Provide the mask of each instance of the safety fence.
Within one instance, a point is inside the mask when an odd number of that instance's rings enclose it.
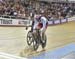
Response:
[[[14,17],[14,19],[11,17],[0,17],[0,26],[7,26],[12,27],[12,26],[16,27],[20,27],[31,26],[32,22],[31,20],[25,19],[15,19]],[[48,22],[49,26],[52,25],[54,25],[66,23],[70,21],[74,21],[75,19],[74,15],[73,17],[69,18],[60,19],[56,20],[49,20]]]

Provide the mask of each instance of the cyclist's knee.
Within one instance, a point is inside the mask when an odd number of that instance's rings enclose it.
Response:
[[[46,29],[44,29],[39,31],[41,32],[39,33],[44,34],[46,30]]]
[[[45,35],[46,29],[44,29],[40,31],[41,38]]]
[[[36,30],[33,30],[33,34],[36,34]]]

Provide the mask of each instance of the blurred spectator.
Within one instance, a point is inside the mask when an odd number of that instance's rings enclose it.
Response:
[[[58,19],[72,16],[75,14],[75,3],[69,3],[71,4],[67,3],[63,2],[65,3],[59,3],[55,2],[53,3],[41,2],[37,3],[39,2],[33,1],[26,0],[28,1],[22,0],[0,0],[0,15],[6,15],[19,17],[23,18],[27,18],[27,17],[32,19],[33,17],[39,13],[39,11],[41,11],[45,10],[47,13],[48,19]],[[35,4],[38,3],[39,6],[37,10],[36,11],[36,6],[33,5],[37,5]],[[36,14],[36,12],[37,12],[37,13]]]

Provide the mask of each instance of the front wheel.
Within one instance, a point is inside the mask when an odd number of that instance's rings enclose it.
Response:
[[[35,39],[35,35],[33,35],[33,34],[30,30],[27,35],[27,44],[32,47],[35,52],[38,48],[39,46],[39,44],[36,38]]]
[[[33,42],[32,42],[34,50],[35,51],[38,49],[39,45],[38,38],[35,37],[35,35],[33,35]]]
[[[33,50],[36,51],[38,49],[39,45],[37,41],[35,40],[33,40]]]

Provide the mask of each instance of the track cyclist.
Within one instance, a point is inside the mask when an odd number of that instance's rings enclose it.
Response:
[[[39,29],[41,38],[42,38],[46,31],[48,25],[48,21],[46,12],[45,11],[41,11],[41,12],[35,15],[34,18],[32,25],[32,30],[34,35],[36,36],[36,29]]]

